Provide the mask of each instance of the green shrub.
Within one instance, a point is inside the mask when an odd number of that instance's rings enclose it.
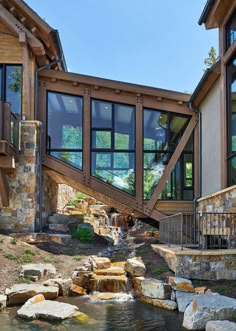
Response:
[[[33,282],[28,278],[22,277],[18,277],[15,282],[18,284],[30,284]]]
[[[75,238],[79,239],[80,241],[84,243],[88,242],[92,242],[94,237],[94,233],[93,228],[90,224],[81,224],[79,225],[78,225],[77,229],[72,233],[72,237]]]
[[[11,244],[16,244],[18,240],[18,238],[14,237],[11,239]]]
[[[52,261],[50,257],[44,257],[43,260],[45,263],[51,263]]]
[[[4,241],[4,237],[0,237],[0,243],[3,243]]]
[[[9,259],[10,260],[17,260],[17,256],[13,254],[7,253],[9,254],[5,254],[5,258]]]
[[[30,249],[25,249],[24,254],[34,256],[36,255],[36,252],[29,248]]]
[[[22,264],[27,263],[31,263],[33,262],[33,258],[32,255],[26,254],[25,254],[17,261]]]

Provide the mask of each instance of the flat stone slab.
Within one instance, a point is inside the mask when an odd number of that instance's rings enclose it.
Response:
[[[44,282],[43,285],[48,286],[58,286],[59,288],[59,295],[62,296],[68,295],[70,294],[70,290],[72,283],[72,279],[70,278],[65,279],[61,278],[53,278],[55,279],[50,279]]]
[[[236,331],[236,323],[231,322],[226,320],[222,321],[211,321],[207,322],[206,327],[206,331]]]
[[[229,319],[236,311],[236,300],[234,299],[217,294],[201,294],[194,297],[193,301],[189,304],[185,310],[184,314],[183,325],[186,329],[191,330],[205,330],[206,324],[209,321]]]
[[[20,276],[25,277],[37,276],[39,280],[40,279],[44,276],[47,275],[55,275],[56,273],[56,269],[53,265],[48,263],[44,264],[40,264],[42,263],[38,264],[26,264],[21,266]]]
[[[108,301],[116,301],[123,302],[132,301],[133,299],[132,295],[131,294],[123,293],[115,293],[107,292],[105,293],[99,293],[93,294],[90,296],[90,300],[91,302]]]
[[[149,297],[141,296],[140,295],[139,300],[145,303],[152,304],[152,305],[157,307],[162,308],[169,310],[176,310],[177,308],[177,303],[171,300],[167,300],[155,299]]]
[[[30,298],[31,298],[38,294],[43,294],[45,298],[49,300],[57,298],[59,293],[59,287],[57,286],[46,286],[39,284],[14,284],[10,289],[6,289],[5,293],[7,296],[9,305],[16,305],[24,303]]]
[[[66,303],[56,302],[57,301],[44,300],[41,298],[35,301],[33,297],[32,299],[30,299],[17,311],[17,315],[22,318],[29,320],[37,319],[54,320],[63,320],[70,317],[76,316],[78,313],[78,307]]]
[[[90,264],[91,262],[92,270],[99,269],[106,269],[111,267],[111,263],[110,259],[109,259],[105,257],[91,256],[89,259]]]

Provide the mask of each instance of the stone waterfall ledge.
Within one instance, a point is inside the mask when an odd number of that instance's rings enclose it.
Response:
[[[152,249],[163,257],[171,270],[174,271],[176,276],[181,277],[192,279],[213,280],[218,280],[222,279],[233,280],[236,278],[236,249],[224,250],[206,250],[202,251],[198,250],[188,249],[184,248],[182,251],[180,246],[171,245],[169,248],[168,245],[162,245],[152,244]]]

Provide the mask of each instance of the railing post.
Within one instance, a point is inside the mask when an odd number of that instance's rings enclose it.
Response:
[[[181,250],[183,250],[183,213],[181,213],[181,225],[180,229],[181,243]]]

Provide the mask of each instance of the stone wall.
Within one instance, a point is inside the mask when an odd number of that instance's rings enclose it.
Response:
[[[49,216],[55,213],[63,213],[64,208],[68,202],[75,199],[78,192],[79,191],[67,185],[63,184],[58,184],[49,176],[45,173],[44,175],[43,188],[43,226],[47,225],[47,220]]]
[[[208,250],[204,251],[196,250],[185,249],[181,250],[180,248],[174,247],[168,247],[164,245],[152,245],[153,250],[158,253],[164,258],[168,265],[171,270],[174,271],[177,277],[182,277],[192,279],[215,280],[225,279],[232,280],[236,279],[236,250]]]
[[[0,230],[8,232],[26,232],[35,230],[35,223],[38,216],[38,191],[39,169],[39,150],[38,146],[39,140],[39,122],[34,121],[23,121],[21,127],[21,142],[20,144],[21,148],[18,159],[16,162],[16,168],[6,171],[9,188],[9,207],[3,207],[0,203]]]
[[[225,212],[230,213],[236,213],[236,186],[232,186],[223,190],[207,196],[199,199],[197,202],[198,204],[198,212],[216,212],[221,213]]]

